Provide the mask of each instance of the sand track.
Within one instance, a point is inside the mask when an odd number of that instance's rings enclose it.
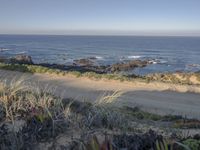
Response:
[[[54,94],[63,98],[74,98],[80,100],[94,101],[99,98],[104,94],[119,90],[125,92],[122,96],[118,98],[118,102],[115,104],[119,106],[126,105],[131,107],[138,106],[147,111],[162,114],[171,114],[182,115],[194,118],[200,118],[200,87],[198,86],[178,85],[162,83],[154,82],[149,84],[140,82],[129,82],[111,81],[103,80],[97,81],[86,78],[77,78],[71,75],[65,76],[59,76],[44,74],[31,74],[18,72],[14,71],[10,71],[0,70],[0,80],[6,80],[8,81],[21,79],[25,80],[25,84],[38,85],[41,89],[47,87],[51,89],[54,88]]]

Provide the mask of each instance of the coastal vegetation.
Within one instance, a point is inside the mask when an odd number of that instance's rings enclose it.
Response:
[[[136,106],[122,106],[118,107],[114,105],[117,101],[117,97],[121,96],[122,92],[118,91],[100,98],[96,98],[92,103],[86,100],[67,98],[63,99],[52,94],[52,89],[43,89],[35,84],[28,84],[21,80],[16,81],[0,81],[0,149],[57,149],[104,150],[116,150],[120,149],[135,150],[144,149],[167,150],[200,150],[200,136],[198,132],[200,129],[200,121],[196,119],[187,118],[187,116],[163,115],[147,112]],[[194,85],[198,86],[200,83],[200,73],[159,73],[142,76],[123,74],[117,71],[113,72],[95,71],[99,67],[93,66],[66,66],[46,64],[34,64],[29,56],[19,56],[8,60],[1,61],[0,65],[0,69],[23,72],[30,73],[34,73],[49,74],[59,76],[73,76],[79,78],[88,78],[94,80],[113,80],[131,82],[137,81],[145,83],[156,82],[190,85]],[[136,61],[125,64],[113,64],[114,70],[120,70],[126,68],[138,66],[144,67],[147,63],[143,61]],[[91,62],[83,59],[75,61],[78,63],[91,65]],[[104,71],[107,68],[101,67]]]
[[[144,75],[127,74],[126,71],[135,69],[136,68],[142,68],[148,65],[152,64],[153,60],[133,60],[125,62],[118,63],[110,65],[104,66],[95,65],[94,61],[96,58],[91,57],[82,59],[74,60],[74,64],[70,65],[48,64],[35,64],[32,60],[31,56],[25,55],[16,55],[16,56],[9,58],[4,57],[0,57],[0,69],[32,73],[43,73],[59,75],[65,76],[68,75],[72,75],[76,77],[85,77],[96,80],[106,79],[107,80],[111,80],[126,81],[131,82],[138,81],[147,83],[152,82],[159,82],[186,85],[200,85],[200,72],[184,72],[164,73],[156,73]]]
[[[129,81],[138,81],[145,82],[147,83],[157,81],[155,82],[160,82],[178,84],[196,85],[200,85],[200,74],[199,72],[193,73],[186,73],[182,72],[178,73],[159,73],[149,74],[144,76],[134,75],[128,75],[117,73],[97,73],[93,71],[87,71],[83,72],[78,70],[64,70],[56,68],[48,67],[40,65],[21,64],[5,63],[0,63],[0,69],[1,69],[24,72],[33,73],[43,73],[59,75],[65,76],[66,75],[73,75],[76,77],[88,77],[88,78],[97,80],[104,79],[110,80]]]
[[[190,119],[180,116],[161,116],[157,114],[153,114],[143,111],[138,107],[123,107],[119,108],[114,106],[113,104],[122,93],[120,91],[97,99],[93,103],[83,102],[73,99],[63,99],[52,95],[52,89],[42,89],[32,84],[27,84],[22,80],[17,80],[19,81],[0,82],[0,149],[78,149],[97,150],[101,149],[105,150],[112,149],[128,149],[135,150],[141,149],[172,150],[170,149],[179,150],[198,150],[200,147],[200,134],[190,134],[190,129],[198,131],[200,123],[198,120]],[[184,134],[186,129],[189,134]]]

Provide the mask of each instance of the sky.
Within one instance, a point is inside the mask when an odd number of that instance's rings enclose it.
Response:
[[[0,0],[0,34],[55,34],[100,35],[189,35],[200,36],[200,0]]]

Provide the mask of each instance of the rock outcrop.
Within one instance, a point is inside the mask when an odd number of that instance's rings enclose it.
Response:
[[[51,68],[65,70],[74,71],[87,72],[89,71],[99,73],[111,73],[116,72],[134,70],[132,69],[145,67],[148,65],[153,63],[155,61],[149,60],[134,60],[118,63],[111,65],[97,65],[95,61],[96,58],[94,57],[89,57],[87,58],[78,59],[74,60],[73,64],[69,65],[61,64],[54,64],[44,63],[36,64],[34,65],[39,65]],[[0,56],[0,62],[6,63],[17,64],[28,64],[30,65],[34,64],[32,60],[31,56],[27,55],[17,55],[11,58],[5,58],[7,57]]]
[[[91,66],[95,63],[92,61],[88,58],[84,58],[82,59],[74,60],[75,64],[79,66]]]
[[[9,60],[11,64],[12,63],[23,64],[33,64],[33,62],[31,56],[27,55],[18,55],[14,57],[13,57]]]
[[[139,67],[144,67],[148,65],[149,64],[150,64],[152,63],[146,60],[142,61],[144,60],[133,60],[131,61],[130,61],[126,63],[119,63],[111,65],[110,68],[109,68],[111,72],[122,71],[126,71]]]

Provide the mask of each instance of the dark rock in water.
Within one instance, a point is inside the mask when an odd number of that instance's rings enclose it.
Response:
[[[92,66],[94,62],[92,61],[88,58],[84,59],[82,59],[74,60],[75,64],[81,66]]]
[[[50,64],[37,64],[39,65],[51,68],[64,70],[69,71],[78,71],[82,73],[87,72],[93,72],[101,74],[103,73],[107,73],[119,71],[125,71],[133,69],[139,67],[144,67],[151,63],[150,61],[146,60],[133,60],[126,63],[120,63],[116,64],[109,66],[111,65],[103,65],[101,66],[95,65],[93,61],[92,61],[88,58],[84,59],[74,60],[74,61],[73,65],[68,65]]]
[[[144,60],[134,60],[130,61],[126,63],[119,63],[111,65],[111,67],[109,68],[111,72],[120,71],[125,71],[133,69],[139,67],[144,67],[148,65],[148,64],[152,64],[148,61],[146,60],[142,61]]]
[[[88,57],[88,59],[92,60],[96,60],[98,58],[94,57]]]
[[[77,64],[69,65],[53,64],[43,63],[39,63],[41,64],[36,64],[34,65],[38,65],[54,69],[58,69],[66,71],[78,71],[82,73],[87,72],[93,72],[101,74],[103,73],[107,73],[106,69],[108,68],[105,66],[77,66]]]
[[[31,56],[25,55],[18,55],[10,59],[10,63],[14,63],[23,64],[33,64],[33,62]]]
[[[31,56],[25,55],[19,55],[15,56],[11,58],[3,57],[5,56],[0,56],[0,62],[5,63],[11,63],[26,64],[33,64],[33,62]]]
[[[6,63],[17,64],[21,64],[38,65],[50,68],[63,70],[68,71],[78,71],[82,73],[87,72],[93,72],[101,74],[104,73],[108,73],[132,70],[133,69],[139,67],[144,67],[148,65],[148,64],[152,64],[152,61],[148,60],[133,60],[121,63],[117,63],[112,65],[96,65],[95,61],[96,57],[91,57],[74,60],[73,64],[69,65],[61,64],[54,64],[44,63],[34,64],[31,57],[31,56],[26,55],[23,54],[19,55],[18,55],[11,58],[7,58],[2,56],[0,56],[0,62]]]

